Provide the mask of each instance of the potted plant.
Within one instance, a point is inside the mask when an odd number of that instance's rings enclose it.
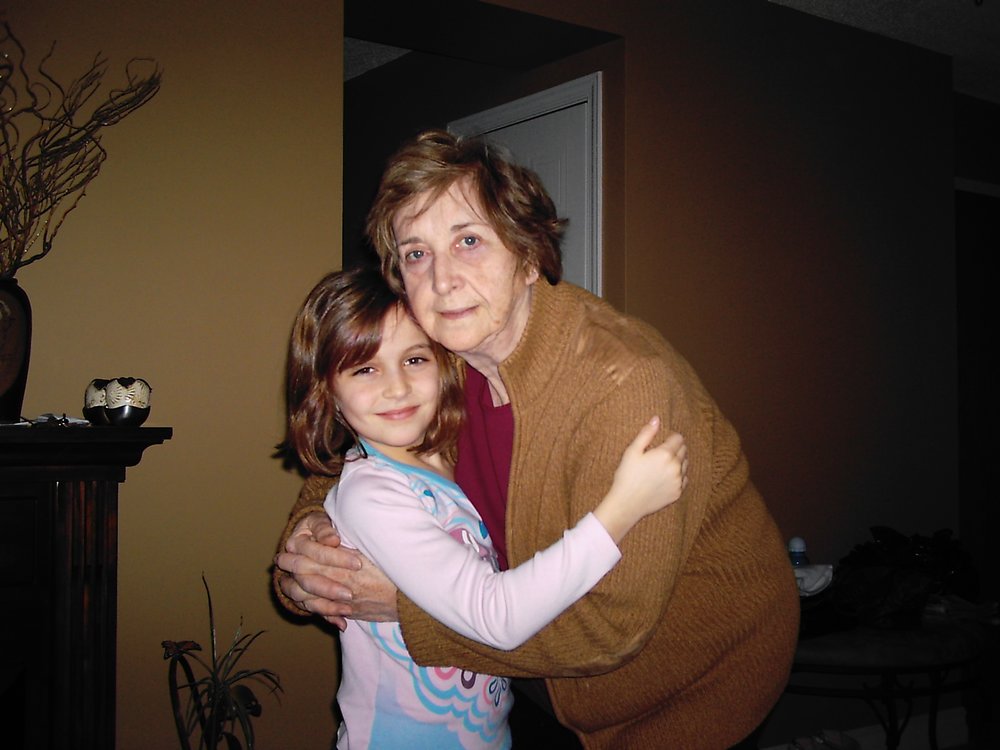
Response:
[[[67,215],[76,208],[107,155],[101,143],[102,129],[116,124],[150,100],[158,92],[162,74],[156,62],[146,59],[133,59],[126,67],[126,84],[98,97],[107,69],[107,60],[97,55],[87,70],[64,87],[47,70],[55,49],[54,43],[33,71],[27,63],[25,50],[6,21],[0,25],[0,422],[18,420],[30,353],[31,311],[26,296],[14,278],[19,269],[47,256]]]
[[[271,670],[238,668],[238,664],[253,643],[264,631],[248,634],[242,633],[242,620],[227,651],[220,655],[217,646],[212,599],[207,581],[201,577],[207,595],[211,644],[210,663],[197,654],[203,649],[195,641],[163,641],[164,659],[169,660],[168,683],[174,720],[182,750],[214,750],[224,740],[226,750],[254,750],[253,718],[261,715],[262,707],[247,682],[257,681],[274,693],[282,691],[278,675]],[[196,679],[195,665],[205,674]],[[197,744],[192,744],[193,738],[197,738]]]

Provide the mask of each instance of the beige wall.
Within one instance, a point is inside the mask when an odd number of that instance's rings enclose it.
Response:
[[[6,16],[35,60],[55,39],[57,69],[81,72],[99,50],[111,59],[109,81],[118,82],[124,63],[132,56],[154,56],[164,68],[162,92],[144,108],[105,133],[108,161],[81,204],[64,225],[51,256],[17,274],[34,309],[34,337],[25,413],[60,412],[79,416],[84,385],[93,377],[143,376],[154,386],[150,424],[174,427],[173,440],[148,450],[140,466],[130,469],[120,493],[118,744],[119,748],[177,748],[171,723],[161,640],[191,638],[207,646],[207,615],[199,575],[204,572],[212,586],[221,642],[229,642],[242,614],[246,630],[267,629],[247,657],[247,665],[278,670],[287,689],[281,705],[263,697],[264,714],[257,722],[260,748],[328,748],[334,725],[330,709],[335,677],[333,639],[315,627],[295,627],[280,619],[269,598],[268,570],[276,538],[299,483],[269,457],[282,434],[282,367],[288,327],[298,305],[319,275],[341,264],[342,3],[313,0],[279,5],[261,0],[234,3],[138,0],[81,3],[68,0],[31,0],[6,9]]]

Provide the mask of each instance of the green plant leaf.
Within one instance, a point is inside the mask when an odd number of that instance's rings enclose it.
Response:
[[[242,711],[251,716],[258,717],[262,714],[262,708],[256,697],[251,689],[245,685],[238,684],[233,686],[232,690],[233,698],[239,706]]]
[[[265,631],[250,634],[242,632],[242,617],[229,648],[220,656],[218,652],[213,605],[207,580],[201,575],[208,604],[211,641],[210,663],[194,652],[202,649],[195,641],[163,641],[164,658],[169,660],[168,683],[177,731],[183,750],[191,750],[190,742],[195,732],[199,733],[198,749],[215,750],[224,739],[227,750],[243,750],[240,733],[247,750],[253,750],[255,737],[252,719],[261,715],[262,707],[253,690],[243,682],[256,680],[277,698],[282,689],[278,675],[267,668],[235,669],[252,645]],[[192,665],[198,666],[206,674],[196,679]],[[178,670],[182,671],[186,681],[178,680]]]

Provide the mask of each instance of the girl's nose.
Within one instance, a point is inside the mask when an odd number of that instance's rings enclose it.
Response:
[[[407,395],[411,389],[408,380],[405,375],[400,369],[386,374],[385,386],[384,393],[386,397],[397,398]]]

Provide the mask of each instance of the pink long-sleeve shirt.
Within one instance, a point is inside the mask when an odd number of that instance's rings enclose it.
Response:
[[[439,621],[466,636],[499,649],[515,649],[593,587],[621,557],[616,545],[593,514],[588,514],[558,542],[512,570],[499,572],[491,538],[475,509],[456,484],[436,474],[393,461],[366,445],[367,459],[347,461],[339,485],[328,495],[325,506],[346,544],[360,550],[384,571],[400,590]],[[513,701],[506,677],[477,674],[449,667],[417,667],[409,656],[398,623],[351,622],[342,636],[343,674],[338,700],[344,718],[338,740],[338,748],[395,747],[420,748],[509,748],[510,735],[506,720]]]

